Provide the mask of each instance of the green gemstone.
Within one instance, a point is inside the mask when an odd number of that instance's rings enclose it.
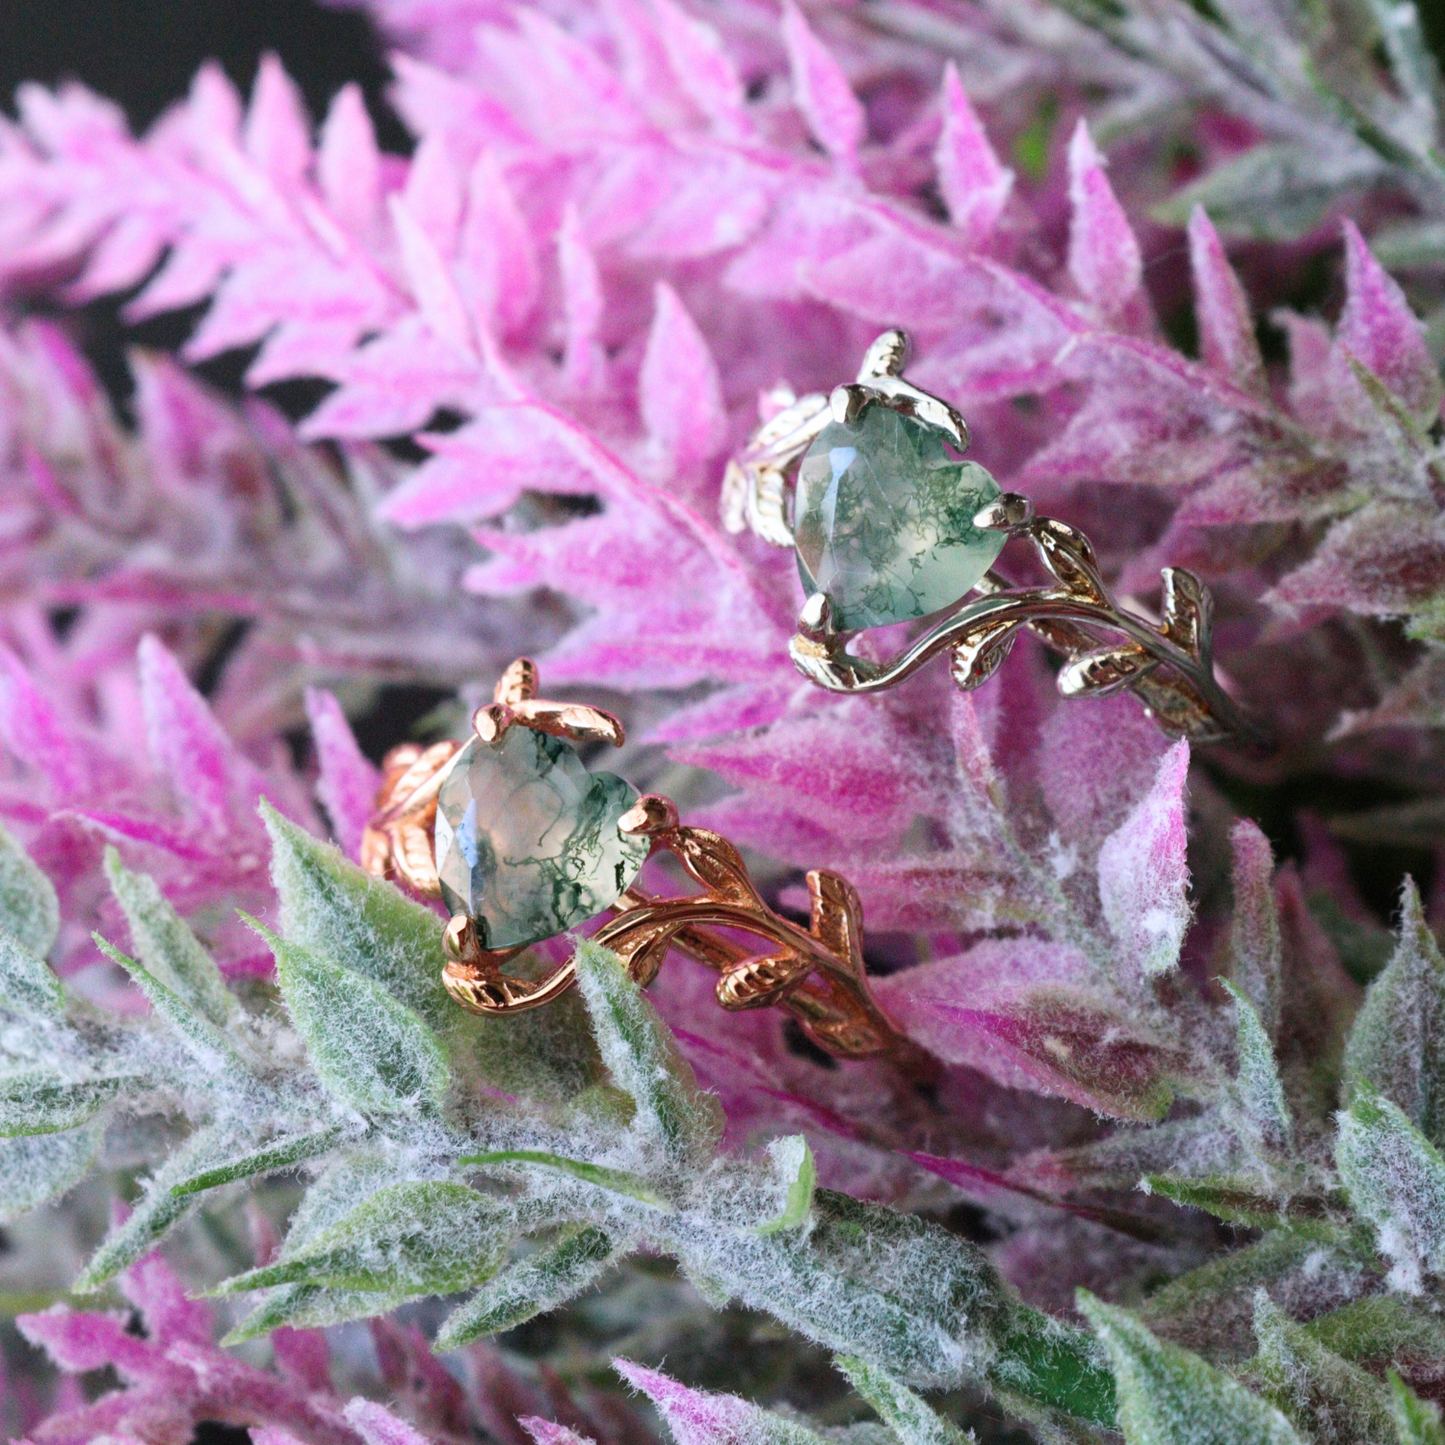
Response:
[[[610,773],[590,773],[568,742],[523,726],[512,726],[493,744],[474,738],[456,755],[440,787],[435,834],[436,855],[443,899],[452,912],[471,915],[483,947],[494,950],[520,946],[560,934],[599,913],[617,901],[636,876],[649,852],[648,839],[620,834],[617,824],[639,797],[632,785]]]
[[[832,422],[819,434],[802,461],[796,486],[794,530],[800,571],[805,589],[828,596],[836,629],[851,631],[929,615],[958,601],[981,580],[1005,543],[1005,534],[973,526],[975,513],[1000,495],[999,486],[983,467],[950,456],[939,431],[876,402],[865,407],[853,424]]]

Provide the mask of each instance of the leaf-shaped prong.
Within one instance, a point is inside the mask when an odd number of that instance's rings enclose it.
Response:
[[[577,742],[602,741],[620,747],[626,739],[623,725],[615,716],[604,710],[580,704],[548,702],[540,698],[516,703],[511,709],[512,721],[519,725]]]
[[[970,439],[969,429],[961,414],[953,407],[941,399],[921,390],[902,378],[887,377],[872,383],[874,394],[872,399],[944,433],[951,445],[958,451],[967,450]]]
[[[679,817],[676,805],[669,799],[659,794],[646,794],[639,797],[637,801],[618,821],[618,830],[626,835],[655,837],[679,827]]]
[[[1158,667],[1158,661],[1137,645],[1126,644],[1120,647],[1100,649],[1072,659],[1061,668],[1056,680],[1058,691],[1063,697],[1104,696],[1134,686],[1142,675]]]
[[[907,334],[900,329],[895,328],[884,332],[871,343],[864,355],[856,379],[864,383],[887,377],[901,377],[911,354],[911,341]]]
[[[513,661],[503,673],[494,690],[494,701],[503,704],[514,704],[536,698],[539,686],[539,671],[535,662],[531,658],[522,657]]]

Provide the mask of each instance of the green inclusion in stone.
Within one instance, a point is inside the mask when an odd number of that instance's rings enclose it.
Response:
[[[436,857],[443,899],[452,912],[473,917],[482,947],[494,950],[516,947],[560,934],[603,911],[618,899],[638,873],[649,852],[649,840],[620,834],[617,824],[639,796],[632,786],[612,773],[590,773],[568,742],[523,726],[512,726],[493,744],[474,738],[454,758],[440,788],[435,833]]]
[[[1005,543],[1004,533],[975,528],[972,517],[1000,494],[998,485],[983,467],[951,457],[938,430],[874,402],[850,425],[832,421],[817,437],[802,461],[796,487],[794,528],[800,573],[807,592],[827,595],[837,630],[851,631],[929,615],[958,601],[983,577]]]

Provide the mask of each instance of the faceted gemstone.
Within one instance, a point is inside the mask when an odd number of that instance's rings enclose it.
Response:
[[[819,434],[802,461],[796,487],[794,532],[803,587],[827,595],[837,630],[849,631],[925,616],[956,602],[982,578],[1004,545],[1005,534],[973,526],[975,513],[999,496],[999,486],[983,467],[950,456],[940,432],[881,404],[868,404],[853,424],[832,422]]]
[[[639,796],[629,783],[610,773],[590,773],[568,742],[523,726],[512,726],[493,744],[473,738],[454,758],[440,788],[435,834],[436,855],[443,899],[452,912],[473,917],[482,947],[495,950],[519,946],[556,935],[596,915],[615,902],[635,878],[649,852],[648,839],[620,834],[617,824]]]

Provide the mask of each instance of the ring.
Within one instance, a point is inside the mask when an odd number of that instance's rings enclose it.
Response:
[[[831,692],[868,693],[897,685],[939,652],[950,653],[953,680],[964,691],[978,687],[998,669],[1024,626],[1064,659],[1056,684],[1065,697],[1101,696],[1130,688],[1166,733],[1201,743],[1257,734],[1215,678],[1212,650],[1213,597],[1199,578],[1183,568],[1163,568],[1161,617],[1156,621],[1116,601],[1100,574],[1087,536],[1059,520],[1036,516],[1028,498],[1001,489],[983,466],[951,456],[969,445],[969,429],[956,409],[903,378],[910,343],[903,331],[889,330],[869,347],[855,382],[798,398],[782,385],[766,398],[773,411],[726,469],[722,500],[723,525],[736,534],[749,529],[768,544],[795,549],[806,596],[789,649],[799,672]],[[892,659],[878,664],[848,652],[848,640],[860,630],[942,615]],[[1055,582],[1043,587],[1014,588],[991,567],[1010,537],[1028,540]]]
[[[671,799],[638,792],[615,774],[589,771],[573,743],[625,741],[621,722],[601,709],[538,698],[539,670],[530,659],[517,659],[502,676],[491,703],[476,710],[467,743],[404,744],[387,754],[374,813],[363,833],[362,862],[367,871],[444,902],[453,914],[445,932],[444,986],[457,1003],[474,1014],[509,1015],[550,1003],[576,982],[572,959],[538,982],[502,971],[533,943],[561,935],[602,914],[608,917],[591,940],[616,952],[639,985],[650,985],[672,947],[718,971],[717,1002],[730,1012],[778,1005],[789,1012],[815,1044],[836,1057],[867,1057],[894,1047],[900,1040],[871,996],[862,957],[862,905],[849,882],[826,869],[807,873],[811,920],[807,929],[773,912],[759,895],[736,848],[716,832],[682,825]],[[671,854],[702,891],[680,897],[652,897],[634,883],[646,859],[660,850]],[[765,941],[764,951],[751,950],[728,934],[746,934]]]

